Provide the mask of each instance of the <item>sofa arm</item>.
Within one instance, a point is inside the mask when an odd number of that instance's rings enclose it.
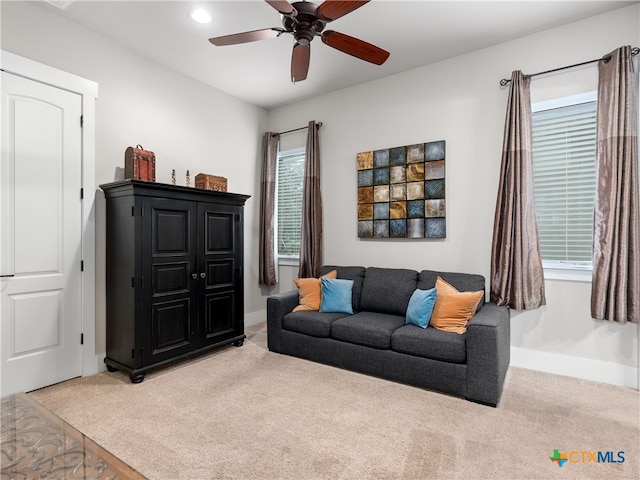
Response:
[[[281,352],[280,342],[282,327],[282,321],[284,316],[292,311],[299,304],[299,295],[297,289],[284,293],[272,295],[267,298],[267,313],[268,345],[269,351]]]
[[[467,351],[467,388],[466,399],[473,401],[494,406],[498,403],[502,392],[503,384],[510,361],[510,318],[509,309],[505,306],[499,306],[491,302],[485,304],[475,315],[468,324],[466,337]]]

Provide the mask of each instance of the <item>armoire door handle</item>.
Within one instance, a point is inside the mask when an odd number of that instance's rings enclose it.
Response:
[[[205,277],[206,279],[206,274],[207,273],[204,272],[200,273],[200,277],[204,279]]]
[[[197,280],[198,276],[197,273],[194,273],[190,276],[192,276],[192,279]]]

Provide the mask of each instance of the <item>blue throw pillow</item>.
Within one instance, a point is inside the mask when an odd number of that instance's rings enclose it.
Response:
[[[435,287],[429,290],[424,290],[416,289],[410,298],[406,314],[406,323],[415,325],[423,328],[427,328],[435,305],[437,291]]]
[[[321,277],[321,283],[322,297],[321,301],[320,312],[325,313],[342,313],[353,314],[352,301],[352,296],[353,280],[337,279],[333,279]]]

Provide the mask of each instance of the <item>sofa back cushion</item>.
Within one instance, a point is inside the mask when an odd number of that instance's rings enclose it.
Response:
[[[333,270],[337,270],[337,278],[342,279],[353,280],[354,282],[352,290],[352,304],[354,311],[360,311],[360,300],[364,276],[365,272],[365,268],[360,266],[343,266],[323,265],[320,274],[323,275]]]
[[[485,279],[482,275],[450,272],[444,272],[424,270],[419,273],[418,279],[417,288],[427,290],[435,287],[437,278],[439,276],[448,283],[461,292],[468,292],[485,291]],[[477,311],[485,304],[484,294],[478,304]]]
[[[360,301],[360,310],[391,314],[405,316],[408,304],[411,296],[417,287],[418,279],[418,272],[413,270],[405,269],[394,269],[388,268],[368,267],[365,273]]]

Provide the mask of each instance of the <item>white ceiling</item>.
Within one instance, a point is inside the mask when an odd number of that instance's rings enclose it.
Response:
[[[290,58],[294,39],[289,35],[263,41],[217,48],[208,42],[209,37],[265,28],[281,26],[280,14],[262,0],[209,1],[205,0],[161,1],[125,1],[51,0],[68,4],[63,10],[40,0],[39,5],[120,43],[128,48],[171,68],[258,106],[270,108],[304,98],[340,89],[394,74],[513,39],[518,37],[636,3],[632,1],[462,1],[374,0],[349,14],[329,24],[327,28],[360,38],[392,53],[383,66],[373,65],[333,49],[316,37],[311,46],[311,60],[308,78],[295,84],[290,82]],[[190,19],[189,12],[193,7],[205,7],[213,16],[213,22],[207,25],[197,24]]]

